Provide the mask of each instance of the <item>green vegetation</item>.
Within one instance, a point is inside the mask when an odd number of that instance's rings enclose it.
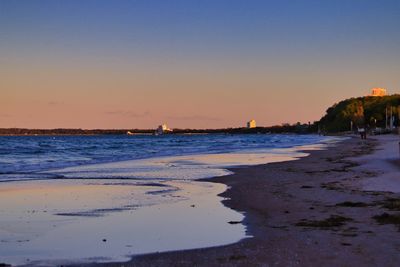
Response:
[[[327,109],[326,114],[319,122],[321,130],[328,132],[338,132],[349,131],[351,122],[353,122],[354,128],[358,126],[363,127],[368,127],[373,128],[377,127],[384,128],[386,127],[386,110],[394,116],[395,116],[395,126],[399,125],[400,95],[396,93],[395,95],[379,97],[368,96],[364,97],[346,99],[340,102]]]

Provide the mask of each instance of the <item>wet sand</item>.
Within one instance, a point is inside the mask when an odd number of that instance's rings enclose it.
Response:
[[[187,181],[162,181],[158,183],[139,183],[132,180],[123,181],[117,180],[52,179],[48,180],[9,182],[0,185],[0,261],[17,265],[42,266],[56,266],[70,264],[97,262],[128,261],[131,254],[143,254],[158,251],[165,251],[214,246],[234,243],[246,236],[244,226],[238,223],[227,228],[225,222],[243,220],[243,215],[231,209],[226,208],[221,202],[222,198],[217,195],[226,190],[226,185],[218,183]]]
[[[365,155],[376,155],[379,159],[379,152],[387,137],[374,137],[364,141],[354,137],[324,151],[310,151],[310,156],[293,161],[235,169],[232,175],[214,178],[206,180],[227,184],[230,188],[221,195],[228,198],[223,204],[245,214],[245,218],[243,222],[247,227],[248,234],[252,236],[232,245],[200,249],[159,253],[137,256],[127,263],[92,264],[103,266],[398,266],[400,262],[400,193],[365,190],[364,183],[373,178],[377,180],[388,171],[399,175],[398,154],[384,158],[393,162],[394,169],[387,170],[383,168],[378,171],[373,170],[374,166],[363,166],[371,160],[362,160]],[[389,147],[398,142],[393,139],[392,144],[385,146]]]

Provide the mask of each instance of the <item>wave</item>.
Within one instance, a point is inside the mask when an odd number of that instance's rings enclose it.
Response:
[[[137,136],[133,137],[119,136],[75,136],[53,137],[49,136],[27,137],[14,137],[0,138],[0,151],[9,151],[8,155],[3,155],[0,159],[0,181],[28,180],[33,179],[82,178],[147,179],[171,179],[175,177],[182,179],[197,179],[205,177],[227,175],[227,170],[222,171],[209,163],[204,165],[201,160],[190,164],[188,158],[183,158],[184,163],[179,162],[180,158],[191,155],[197,156],[206,155],[218,155],[224,157],[246,153],[248,158],[245,162],[255,161],[250,154],[271,153],[279,153],[273,150],[323,142],[327,142],[328,138],[313,135],[216,135],[176,135],[159,138],[152,136]],[[174,159],[165,166],[161,163],[155,163],[159,158]],[[225,162],[226,166],[241,165],[241,161],[237,159],[235,164]],[[186,177],[178,172],[184,170]],[[127,161],[129,166],[121,167]]]

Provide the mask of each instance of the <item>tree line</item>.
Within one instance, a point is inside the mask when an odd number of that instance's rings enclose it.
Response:
[[[373,96],[369,96],[347,99],[335,104],[327,109],[326,113],[318,123],[320,130],[328,132],[337,132],[350,131],[353,126],[353,130],[359,128],[373,129],[378,128],[387,129],[399,126],[400,114],[400,94],[394,94],[394,95],[378,97]]]
[[[295,124],[285,124],[267,127],[245,128],[246,127],[232,128],[210,129],[181,129],[175,128],[170,134],[255,134],[278,133],[291,133],[304,134],[316,132],[315,124],[307,124],[297,123]],[[48,129],[38,129],[16,128],[0,128],[0,135],[124,135],[129,132],[133,134],[154,134],[155,130],[153,129],[72,129],[68,128]]]

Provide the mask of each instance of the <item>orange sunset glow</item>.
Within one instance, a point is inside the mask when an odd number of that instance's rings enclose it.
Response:
[[[397,67],[399,55],[391,29],[376,23],[367,33],[356,22],[331,24],[337,15],[328,13],[310,16],[313,10],[298,14],[300,21],[288,21],[271,13],[263,13],[249,7],[241,20],[237,20],[235,13],[224,13],[222,7],[218,7],[215,13],[187,6],[187,13],[179,13],[170,6],[164,11],[158,6],[146,10],[147,15],[139,17],[140,7],[122,6],[111,12],[120,12],[117,18],[102,17],[109,5],[98,5],[97,14],[86,14],[86,5],[70,13],[67,19],[65,9],[44,5],[41,10],[37,5],[24,19],[18,20],[28,10],[16,9],[0,19],[0,30],[6,36],[0,49],[2,60],[0,68],[0,127],[55,128],[153,128],[164,121],[173,128],[216,128],[244,126],[248,118],[254,118],[260,126],[318,120],[324,113],[327,106],[343,98],[363,95],[372,87],[381,86],[395,90],[400,82]],[[285,6],[282,12],[288,16],[296,13],[295,6]],[[365,23],[373,23],[367,13],[358,17]],[[355,37],[348,28],[358,32],[363,38]],[[330,31],[335,38],[326,38],[326,31]],[[179,19],[185,19],[185,24],[180,24]],[[390,38],[379,38],[386,33]],[[275,23],[282,28],[278,32]],[[322,25],[315,24],[318,19]]]

